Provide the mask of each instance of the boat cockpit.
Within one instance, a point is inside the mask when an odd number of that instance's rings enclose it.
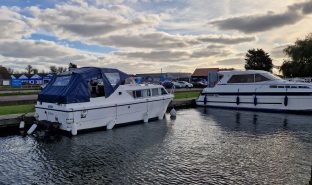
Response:
[[[78,68],[71,71],[60,74],[55,76],[45,88],[39,93],[38,100],[40,102],[63,104],[89,102],[90,98],[103,97],[109,97],[119,86],[123,84],[128,77],[128,75],[116,69],[108,68],[85,67],[81,68]]]

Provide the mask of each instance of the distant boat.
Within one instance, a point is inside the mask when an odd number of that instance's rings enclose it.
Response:
[[[71,132],[74,136],[80,130],[104,127],[111,129],[116,125],[140,121],[148,122],[152,118],[163,119],[167,108],[169,104],[173,99],[173,95],[168,93],[162,85],[149,85],[123,84],[128,77],[128,75],[116,69],[105,68],[83,67],[55,76],[47,86],[42,91],[39,95],[37,100],[35,117],[39,123],[42,122],[54,123],[58,124],[60,129]]]
[[[196,101],[197,105],[202,106],[219,107],[237,109],[257,110],[268,111],[297,112],[312,112],[312,85],[308,83],[290,82],[282,79],[266,71],[254,70],[250,70],[248,71],[223,71],[219,72],[220,81],[212,88],[205,88]]]

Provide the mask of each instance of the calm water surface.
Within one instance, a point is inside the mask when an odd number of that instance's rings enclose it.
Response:
[[[52,140],[40,140],[33,137],[22,137],[17,135],[0,137],[0,184],[137,184],[282,184],[299,185],[308,183],[310,175],[310,168],[312,164],[312,116],[308,116],[284,114],[256,113],[252,112],[197,108],[191,109],[179,110],[176,120],[171,120],[168,115],[166,119],[145,124],[138,124],[114,129],[110,131],[100,131],[83,134],[71,138],[65,136]]]

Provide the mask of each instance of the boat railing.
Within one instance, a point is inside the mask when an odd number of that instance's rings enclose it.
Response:
[[[170,90],[170,94],[174,94],[175,90],[175,86],[173,85]]]

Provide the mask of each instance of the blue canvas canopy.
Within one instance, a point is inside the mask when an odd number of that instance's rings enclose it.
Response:
[[[128,76],[127,74],[122,72],[117,69],[107,68],[85,67],[81,68],[78,68],[68,72],[63,73],[59,75],[55,75],[45,88],[39,93],[38,100],[40,102],[44,102],[64,104],[86,102],[90,102],[90,93],[88,84],[91,80],[96,79],[102,79],[104,87],[105,97],[109,96],[117,89],[119,85],[123,83]]]

